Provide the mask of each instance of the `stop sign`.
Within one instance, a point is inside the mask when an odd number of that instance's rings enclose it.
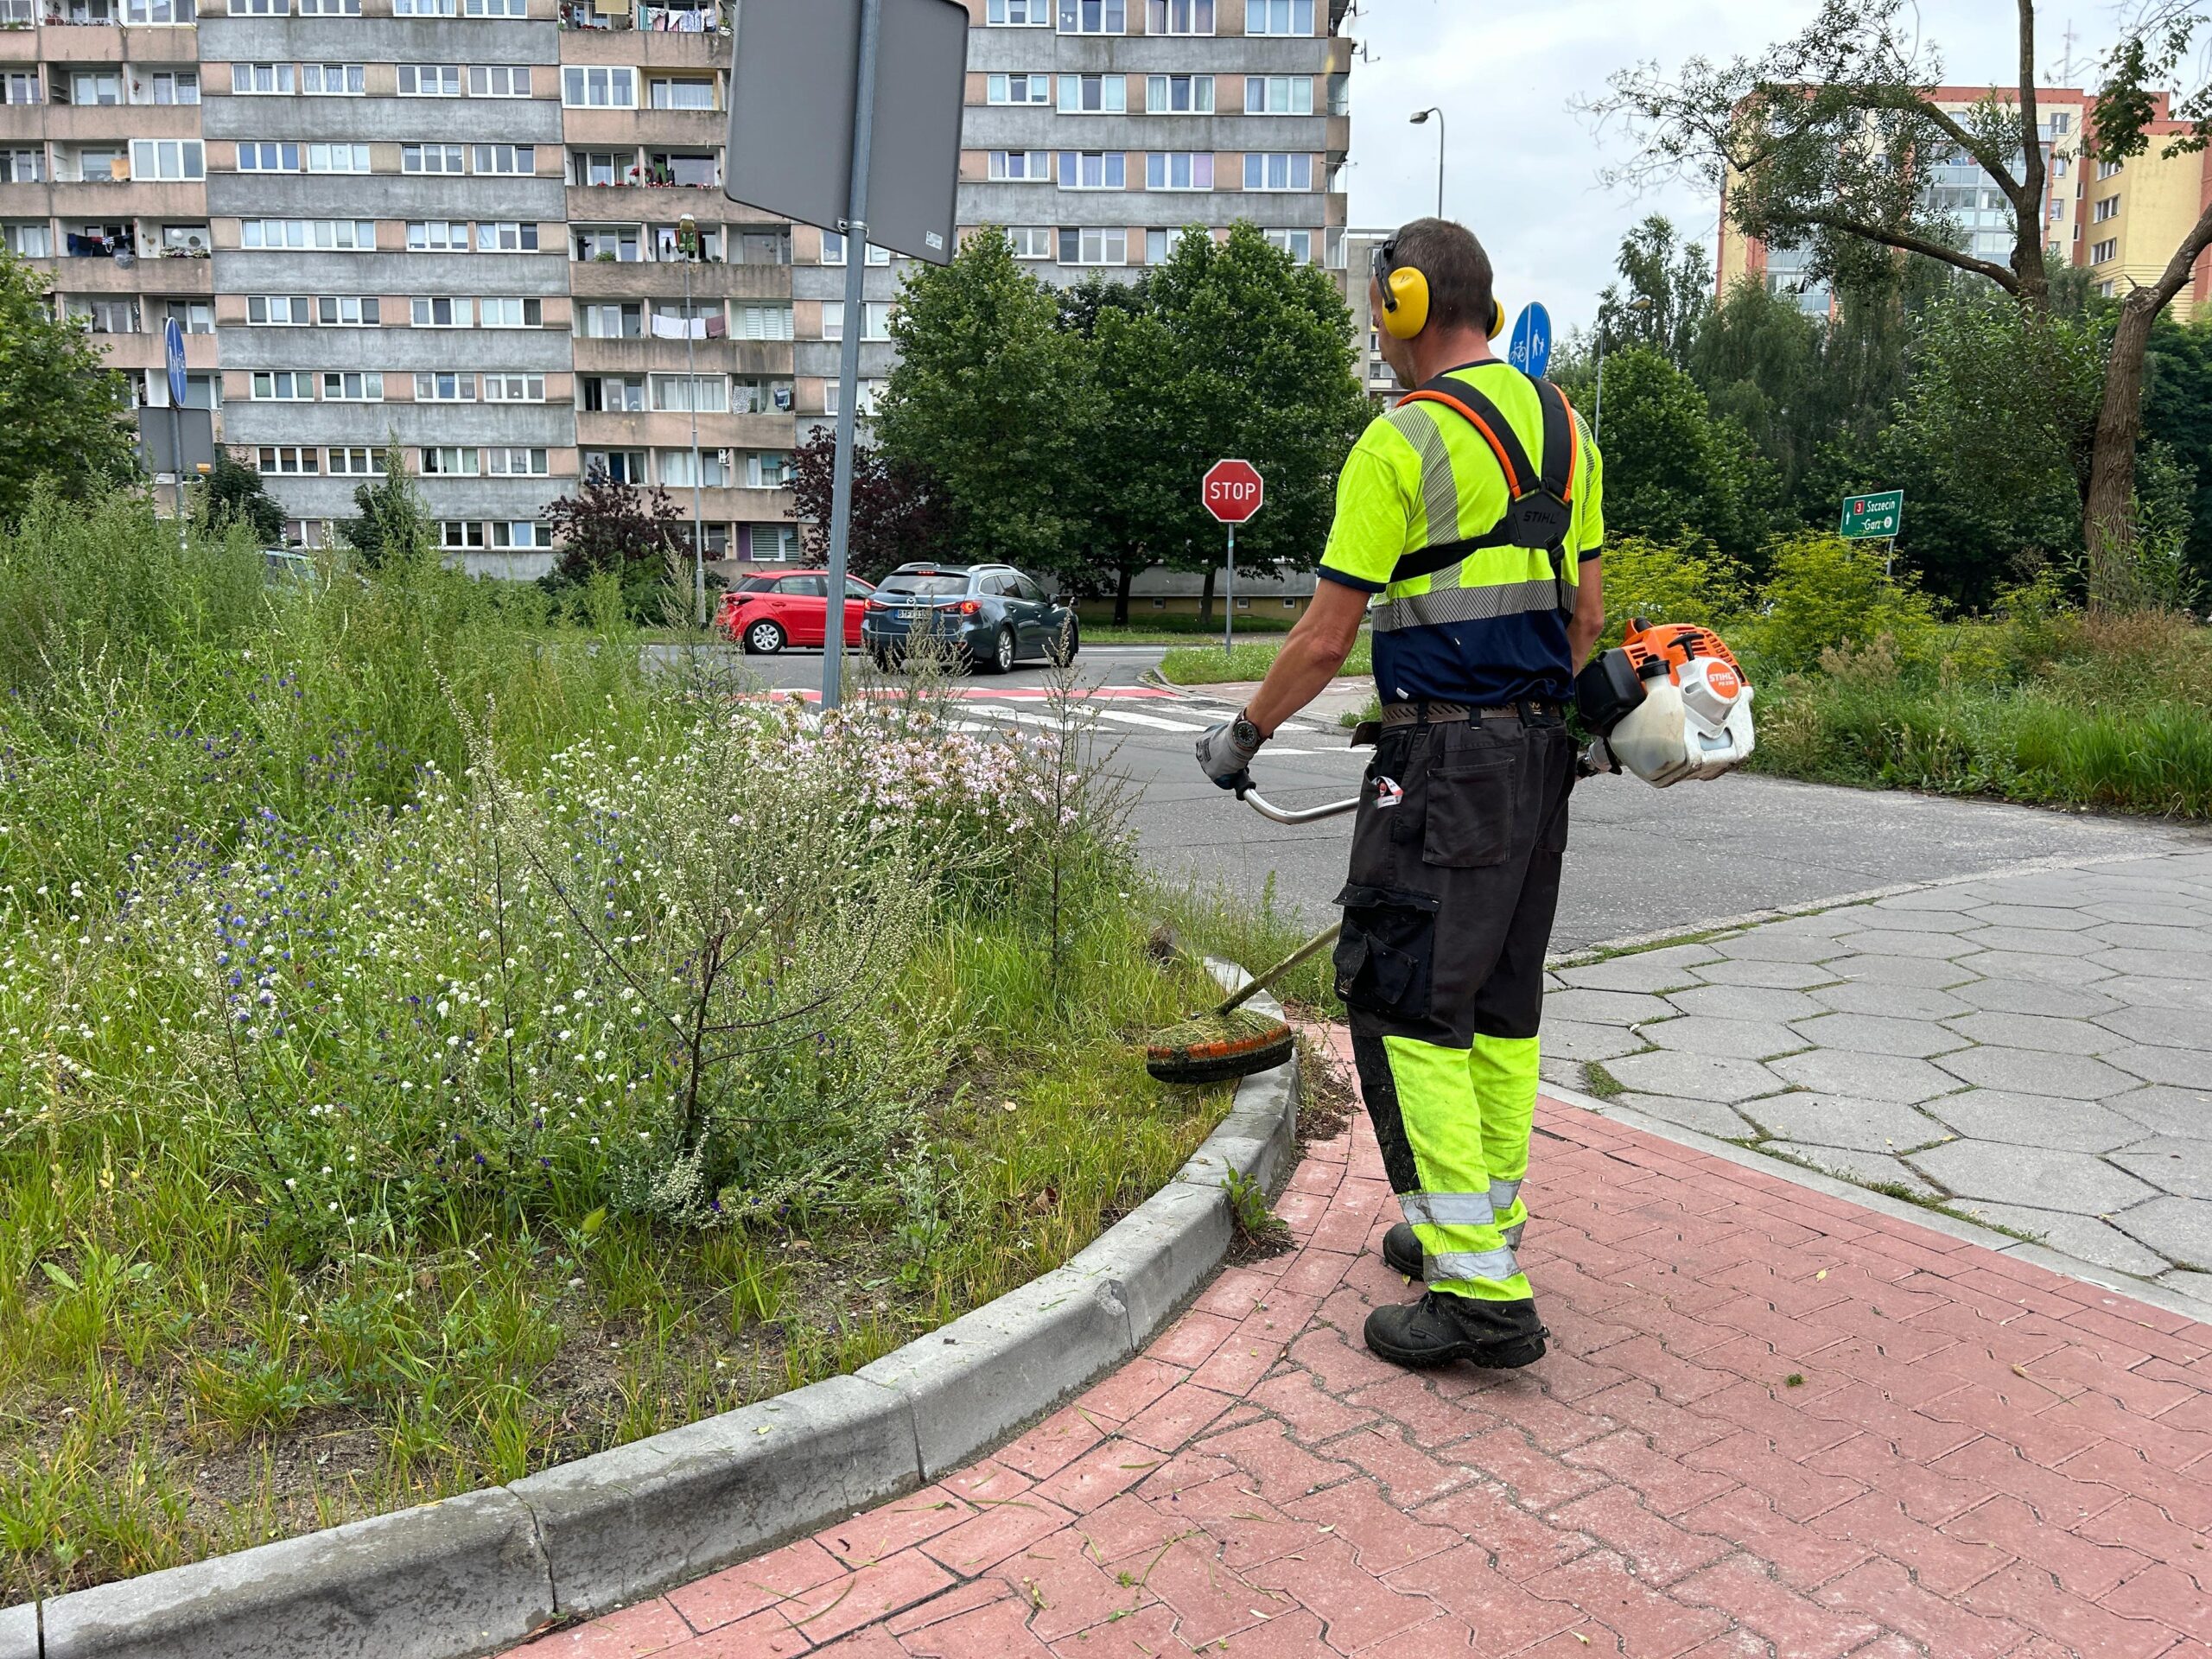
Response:
[[[1226,459],[1217,461],[1205,474],[1202,482],[1202,499],[1208,512],[1218,521],[1233,524],[1247,521],[1258,512],[1263,504],[1264,486],[1261,474],[1249,462],[1238,459]]]

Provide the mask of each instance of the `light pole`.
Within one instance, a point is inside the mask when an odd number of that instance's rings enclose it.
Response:
[[[1433,115],[1439,128],[1437,202],[1436,217],[1444,217],[1444,198],[1446,130],[1444,114],[1440,107],[1432,106],[1410,115],[1409,123],[1413,124],[1426,124]]]
[[[1592,432],[1593,441],[1602,437],[1602,407],[1605,356],[1606,334],[1601,315],[1597,328],[1597,383],[1593,405]],[[1652,308],[1652,301],[1647,295],[1629,302],[1624,309],[1633,312],[1647,312]]]
[[[692,315],[691,268],[699,252],[698,230],[694,216],[687,211],[680,215],[678,240],[684,269],[684,312],[687,372],[687,401],[690,410],[695,577],[695,625],[703,631],[708,622],[703,562],[701,486],[702,467],[697,422],[697,379],[694,372],[697,321]]]

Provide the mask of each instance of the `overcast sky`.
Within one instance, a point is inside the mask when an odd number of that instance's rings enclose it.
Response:
[[[1354,58],[1349,212],[1354,226],[1392,226],[1434,209],[1436,186],[1436,125],[1409,125],[1410,112],[1434,104],[1446,111],[1446,215],[1467,222],[1490,250],[1509,319],[1530,298],[1545,302],[1560,334],[1592,320],[1598,291],[1612,278],[1622,232],[1649,212],[1665,213],[1682,232],[1713,246],[1719,202],[1707,192],[1675,187],[1637,196],[1601,183],[1600,171],[1628,152],[1623,135],[1593,131],[1570,107],[1577,94],[1598,95],[1612,71],[1649,58],[1672,67],[1694,52],[1719,60],[1794,33],[1818,10],[1812,0],[1361,0],[1344,31],[1365,48],[1370,60]],[[1947,80],[1977,85],[2012,79],[2017,46],[2015,8],[2001,0],[1921,0],[1923,35],[1939,48]],[[2110,21],[2107,0],[2039,5],[2039,52],[2045,84],[2055,84],[2069,9],[2076,29],[2075,85],[2083,82]]]

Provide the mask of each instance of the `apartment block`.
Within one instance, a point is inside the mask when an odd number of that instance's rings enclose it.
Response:
[[[892,366],[888,327],[906,263],[868,248],[864,314],[843,315],[844,238],[731,204],[721,193],[730,41],[725,9],[631,0],[0,0],[0,239],[54,277],[57,304],[97,333],[144,404],[166,404],[160,333],[172,315],[185,330],[191,402],[214,410],[219,439],[264,471],[302,543],[320,543],[395,445],[416,474],[448,552],[473,570],[534,577],[551,563],[545,508],[592,473],[665,487],[680,512],[698,512],[709,557],[785,558],[797,551],[787,480],[800,432],[834,416],[842,331],[861,329],[863,415]],[[1342,265],[1349,45],[1337,35],[1348,0],[966,0],[972,20],[958,212],[962,228],[1000,223],[1047,281],[1141,272],[1189,225],[1218,234],[1247,218],[1297,257]]]
[[[2091,234],[2085,232],[2084,137],[2094,106],[2094,97],[2079,88],[2037,88],[2038,130],[2046,167],[2046,246],[2068,264],[2084,264]],[[1954,144],[1927,156],[1921,167],[1923,205],[1948,216],[1966,251],[2009,268],[2014,242],[2013,208],[1978,164]],[[1716,269],[1717,289],[1722,295],[1742,276],[1763,276],[1770,291],[1792,296],[1808,315],[1827,316],[1834,302],[1827,284],[1806,278],[1807,252],[1802,249],[1773,249],[1740,232],[1727,213],[1724,191]],[[1948,114],[1962,115],[1989,99],[2018,100],[2014,88],[1947,85],[1935,89],[1934,103]],[[2018,150],[2012,165],[2023,165]]]

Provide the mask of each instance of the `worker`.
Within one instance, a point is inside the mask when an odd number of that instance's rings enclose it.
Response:
[[[1563,718],[1574,679],[1602,626],[1600,461],[1594,442],[1560,391],[1492,355],[1501,321],[1488,254],[1464,226],[1427,217],[1408,224],[1375,251],[1370,297],[1384,358],[1409,395],[1369,425],[1344,462],[1315,595],[1246,708],[1198,740],[1199,766],[1221,787],[1237,787],[1266,740],[1337,676],[1366,618],[1382,714],[1357,812],[1335,966],[1337,992],[1347,1007],[1360,1089],[1405,1219],[1385,1237],[1384,1260],[1427,1287],[1418,1302],[1375,1309],[1363,1332],[1372,1351],[1399,1365],[1523,1366],[1542,1357],[1547,1333],[1516,1253],[1524,1222],[1545,957],[1556,906],[1577,754]]]

